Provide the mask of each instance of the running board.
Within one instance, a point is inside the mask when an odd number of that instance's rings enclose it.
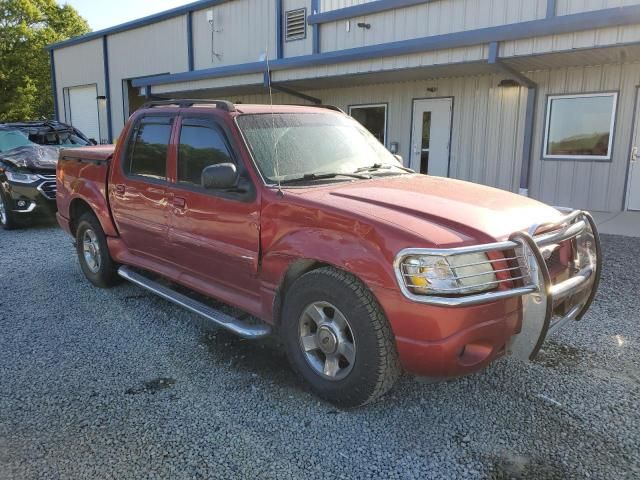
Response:
[[[126,266],[121,266],[117,273],[123,278],[169,301],[203,317],[217,326],[222,327],[242,337],[249,339],[257,339],[265,337],[271,334],[271,327],[265,324],[250,324],[237,319],[205,304],[186,296],[167,287],[138,273]]]

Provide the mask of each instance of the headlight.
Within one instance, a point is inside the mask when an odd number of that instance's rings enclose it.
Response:
[[[5,175],[6,175],[9,181],[17,183],[30,184],[40,180],[40,176],[35,174],[18,173],[14,172],[5,171]]]
[[[399,266],[405,286],[414,294],[427,295],[462,295],[482,292],[495,289],[498,284],[491,262],[484,252],[449,256],[431,255],[410,255],[403,258]]]

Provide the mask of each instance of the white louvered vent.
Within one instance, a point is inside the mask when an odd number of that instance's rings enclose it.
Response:
[[[306,8],[293,10],[285,12],[286,28],[286,41],[290,41],[294,40],[303,39],[306,37]]]

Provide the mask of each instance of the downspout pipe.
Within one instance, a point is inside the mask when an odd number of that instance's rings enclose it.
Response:
[[[54,52],[53,49],[49,51],[50,61],[51,83],[53,98],[54,116],[54,120],[59,121],[59,107],[57,87],[56,72]]]
[[[495,66],[501,71],[516,80],[522,85],[527,88],[527,102],[526,107],[523,146],[521,168],[519,193],[525,196],[529,196],[530,175],[533,150],[533,132],[535,124],[536,108],[539,88],[538,84],[525,75],[500,61],[499,54],[499,46],[498,42],[492,42],[490,46],[488,63]]]

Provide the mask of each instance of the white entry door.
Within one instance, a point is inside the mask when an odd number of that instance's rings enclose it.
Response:
[[[71,124],[82,132],[86,137],[100,141],[100,131],[98,107],[97,96],[97,89],[95,85],[89,85],[87,86],[75,87],[69,88],[68,94],[69,96],[69,120]]]
[[[447,177],[449,173],[450,147],[453,98],[443,98],[441,99],[432,99],[414,100],[413,109],[411,168],[421,173],[436,176]]]
[[[630,210],[640,211],[640,98],[638,98],[636,106],[635,115],[636,122],[631,155],[630,162],[629,180],[627,192],[627,208]]]

